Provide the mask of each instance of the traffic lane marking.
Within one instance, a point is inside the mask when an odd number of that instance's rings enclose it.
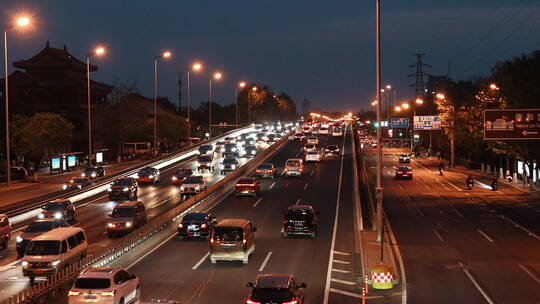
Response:
[[[479,229],[476,230],[485,238],[490,242],[494,242],[494,240],[486,234],[486,233]]]
[[[208,251],[192,268],[192,270],[195,270],[210,256],[210,252]]]
[[[296,206],[297,204],[298,206],[301,201],[301,198],[298,198],[296,202]]]
[[[332,278],[331,281],[334,282],[343,284],[351,286],[354,285],[356,285],[356,282],[354,282],[343,280]]]
[[[266,256],[263,262],[258,270],[260,272],[262,272],[264,269],[270,258],[272,254],[271,250]]]
[[[259,198],[252,206],[252,207],[256,207],[262,200],[262,198]]]
[[[304,187],[304,192],[308,187],[309,183],[306,182],[306,183]]]
[[[332,271],[340,273],[348,274],[352,272],[351,271],[338,269],[333,268]]]
[[[445,242],[445,240],[439,232],[435,229],[433,229],[433,231],[441,242]]]
[[[460,261],[459,266],[461,266],[462,270],[473,284],[476,288],[481,294],[483,296],[487,303],[492,304],[494,304],[493,300],[489,297],[485,291],[484,291],[476,280],[462,262],[461,263]]]
[[[272,189],[276,184],[276,182],[273,182],[268,189],[268,190],[272,190]]]
[[[540,278],[538,277],[524,266],[525,265],[519,264],[517,265],[530,277],[537,283],[540,284]]]

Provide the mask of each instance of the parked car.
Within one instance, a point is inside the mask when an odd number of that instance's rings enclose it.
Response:
[[[62,189],[67,191],[72,190],[78,190],[91,185],[91,180],[87,177],[76,177],[63,184]]]
[[[19,256],[23,256],[30,241],[36,237],[44,233],[52,230],[56,228],[65,227],[69,227],[69,224],[63,219],[47,218],[42,219],[37,219],[29,224],[22,230],[20,235],[16,237],[16,249]]]
[[[103,167],[101,166],[93,166],[85,168],[85,169],[81,175],[82,177],[86,177],[92,179],[100,177],[102,177],[105,175],[105,171]]]
[[[251,289],[245,304],[279,303],[282,304],[304,304],[304,294],[303,290],[308,287],[305,283],[301,283],[291,274],[259,274],[255,283],[250,282],[246,284]]]
[[[237,182],[235,188],[235,195],[238,196],[242,196],[246,195],[253,196],[255,197],[259,195],[260,191],[260,182],[254,177],[241,177]]]
[[[209,238],[211,232],[217,223],[217,220],[215,216],[209,213],[203,212],[190,212],[185,215],[181,221],[178,226],[178,235],[183,238],[190,237],[202,237]]]
[[[109,199],[113,200],[118,199],[124,198],[129,200],[130,199],[136,199],[138,192],[138,183],[134,178],[130,177],[125,177],[123,178],[119,178],[113,181],[112,185],[108,189],[108,193]]]
[[[8,243],[11,237],[12,228],[7,215],[5,214],[0,214],[0,245],[2,249],[6,249],[8,247]]]
[[[156,168],[150,167],[146,167],[144,168],[143,168],[137,173],[136,178],[138,183],[150,183],[155,184],[160,181],[160,171]]]
[[[126,201],[116,205],[111,214],[109,220],[107,224],[107,232],[109,237],[112,237],[117,234],[123,234],[128,233],[140,227],[145,224],[147,219],[146,215],[146,211],[143,203],[139,201]]]
[[[138,303],[140,296],[140,283],[137,277],[121,267],[91,267],[83,270],[78,276],[68,294],[68,304],[91,303],[109,303],[113,304]]]
[[[42,212],[38,216],[39,219],[48,218],[64,219],[68,223],[73,225],[76,221],[76,214],[75,207],[72,202],[68,199],[57,199],[46,203],[42,208]]]
[[[274,179],[277,175],[277,170],[273,163],[264,163],[260,165],[259,165],[256,170],[255,172],[255,176],[259,178],[264,178],[268,177]]]

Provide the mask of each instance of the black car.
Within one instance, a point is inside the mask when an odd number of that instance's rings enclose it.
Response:
[[[192,169],[188,168],[181,168],[177,170],[176,170],[171,179],[173,184],[176,185],[180,185],[190,176],[194,173]]]
[[[291,235],[308,235],[312,238],[315,238],[317,231],[317,216],[318,212],[310,205],[291,205],[284,213],[282,219],[282,236],[287,237]]]
[[[221,164],[221,174],[223,175],[227,173],[227,172],[231,172],[238,168],[239,164],[238,160],[234,157],[225,157]]]
[[[203,145],[198,148],[199,155],[200,154],[212,154],[213,150],[213,146],[211,145]]]
[[[76,177],[63,184],[62,189],[67,191],[70,190],[76,190],[81,189],[84,187],[90,186],[92,182],[91,182],[90,178],[86,177]]]
[[[258,152],[258,150],[256,146],[252,145],[246,145],[244,149],[244,157],[249,158],[254,157]]]
[[[334,156],[339,156],[340,154],[340,150],[338,146],[336,145],[327,145],[324,151],[325,156],[336,155]]]
[[[235,156],[233,157],[238,157],[239,153],[238,148],[236,143],[226,143],[224,146],[222,154],[226,157]]]
[[[277,303],[281,304],[285,303],[300,304],[304,304],[304,294],[303,289],[308,286],[304,283],[300,283],[292,274],[259,274],[255,283],[255,284],[251,282],[247,283],[247,287],[251,288],[246,303],[250,304],[263,303]]]
[[[76,221],[76,213],[75,208],[72,202],[68,199],[57,199],[46,203],[42,208],[42,212],[38,216],[39,219],[50,218],[60,219],[64,219],[68,223],[73,225]]]
[[[81,175],[83,177],[87,177],[91,179],[92,179],[105,176],[105,171],[103,167],[101,166],[90,166],[92,167],[87,167]]]
[[[127,201],[119,204],[115,207],[110,215],[109,221],[107,225],[107,232],[109,237],[113,237],[117,234],[123,234],[128,233],[143,225],[145,225],[147,220],[145,207],[143,203],[138,201]]]
[[[267,141],[265,141],[269,144],[276,142],[277,138],[277,135],[273,133],[267,135]]]
[[[202,237],[209,238],[211,232],[214,227],[217,223],[217,220],[215,216],[209,213],[201,212],[190,212],[185,215],[181,221],[178,226],[178,233],[179,237]]]
[[[69,225],[64,219],[48,218],[41,219],[37,219],[32,222],[22,230],[20,235],[16,239],[16,249],[19,256],[23,256],[25,252],[29,242],[34,238],[44,233],[59,227],[68,227]]]
[[[115,180],[111,185],[108,190],[109,198],[112,200],[125,198],[126,199],[134,199],[137,197],[138,187],[137,181],[131,177],[120,178]]]
[[[411,161],[410,156],[407,154],[401,154],[399,157],[399,163],[410,163]]]

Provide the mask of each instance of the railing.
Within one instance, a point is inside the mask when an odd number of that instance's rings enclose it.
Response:
[[[137,246],[141,244],[176,221],[187,211],[201,203],[213,199],[217,200],[223,193],[226,193],[233,188],[237,179],[250,173],[259,165],[284,146],[288,141],[288,135],[279,141],[262,151],[252,159],[224,178],[209,187],[203,192],[196,195],[170,210],[154,218],[145,225],[121,238],[110,242],[109,245],[74,263],[60,270],[45,281],[42,281],[0,302],[2,304],[41,303],[51,303],[51,301],[57,293],[61,292],[63,287],[71,280],[77,277],[80,272],[85,268],[92,266],[98,267],[107,265]]]
[[[353,130],[353,138],[355,150],[357,161],[359,172],[361,202],[362,214],[362,218],[365,229],[374,229],[375,206],[374,185],[369,174],[366,169],[366,164],[363,153],[359,147],[357,140],[358,140],[357,134],[356,130]]]

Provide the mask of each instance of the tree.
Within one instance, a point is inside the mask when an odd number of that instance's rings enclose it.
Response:
[[[40,162],[44,156],[66,151],[69,146],[72,135],[73,125],[61,115],[53,113],[37,113],[30,117],[20,116],[15,118],[12,122],[12,130],[13,150],[15,153],[23,156],[30,161],[34,163],[35,166],[39,166]]]

